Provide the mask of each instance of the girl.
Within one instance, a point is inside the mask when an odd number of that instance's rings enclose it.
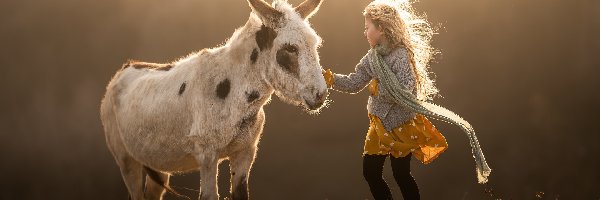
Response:
[[[458,125],[466,132],[469,137],[476,163],[479,182],[485,183],[490,172],[470,124],[455,114],[444,108],[428,102],[438,92],[428,74],[427,66],[435,51],[429,44],[433,32],[426,20],[422,19],[415,15],[409,2],[401,2],[394,5],[380,1],[374,1],[367,6],[363,13],[365,20],[365,35],[371,49],[355,68],[355,72],[348,75],[333,74],[330,69],[323,72],[328,86],[335,90],[350,93],[358,93],[369,84],[370,95],[367,106],[370,126],[365,140],[363,158],[363,174],[375,199],[392,199],[391,192],[382,177],[382,169],[386,158],[390,156],[394,178],[401,190],[404,199],[420,199],[418,187],[410,172],[410,161],[413,155],[424,164],[428,164],[440,155],[447,147],[446,139],[431,123],[426,117],[438,119]]]

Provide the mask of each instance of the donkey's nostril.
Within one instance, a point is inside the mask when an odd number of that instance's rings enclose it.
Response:
[[[317,92],[316,95],[316,102],[320,102],[321,103],[325,101],[328,95],[328,92],[326,91],[322,91],[324,92]]]

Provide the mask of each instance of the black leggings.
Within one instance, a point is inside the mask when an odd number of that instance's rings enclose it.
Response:
[[[382,175],[384,162],[388,155],[367,155],[365,154],[363,158],[363,175],[369,185],[371,193],[376,200],[389,200],[393,199],[389,188]],[[402,195],[405,200],[416,200],[420,199],[418,187],[410,172],[410,162],[412,155],[410,154],[405,157],[395,158],[390,155],[392,169],[394,178],[401,190]]]

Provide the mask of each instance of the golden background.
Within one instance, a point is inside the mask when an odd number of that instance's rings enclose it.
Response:
[[[456,127],[433,121],[448,139],[449,149],[435,162],[425,166],[413,159],[413,173],[419,185],[423,199],[485,199],[490,197],[508,199],[599,199],[600,169],[600,128],[596,125],[600,111],[600,78],[600,0],[422,0],[414,6],[428,15],[429,22],[440,29],[432,42],[442,53],[432,65],[442,97],[434,101],[460,114],[474,126],[493,173],[487,186],[478,185],[467,137]],[[248,19],[250,9],[245,0],[102,0],[1,0],[0,5],[0,118],[0,199],[127,199],[127,193],[116,164],[106,147],[99,117],[99,102],[111,77],[128,58],[152,62],[170,62],[191,52],[221,44]],[[363,140],[368,126],[366,109],[367,91],[356,95],[332,92],[333,104],[318,116],[312,116],[275,98],[266,108],[267,121],[250,178],[251,199],[372,199],[361,173]],[[370,1],[326,0],[321,9],[311,20],[313,27],[325,40],[320,51],[322,65],[339,73],[350,73],[368,48],[363,32],[362,10]],[[197,173],[173,177],[172,185],[198,189],[199,178]],[[224,198],[229,191],[227,161],[220,166],[220,194]],[[396,198],[401,199],[399,190],[393,181],[388,162],[385,169],[386,178]],[[197,193],[184,191],[195,200]],[[289,0],[295,6],[301,0]]]

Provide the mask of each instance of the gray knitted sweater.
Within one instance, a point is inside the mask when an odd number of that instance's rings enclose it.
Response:
[[[394,101],[382,86],[378,86],[378,96],[370,96],[368,100],[367,109],[369,113],[379,117],[386,130],[389,131],[401,125],[405,122],[415,117],[416,113],[394,102]],[[355,72],[347,75],[334,74],[333,89],[342,92],[354,94],[363,90],[369,83],[373,79],[378,80],[377,74],[373,73],[369,64],[366,54],[355,67]],[[407,50],[403,47],[399,47],[391,51],[389,55],[382,57],[386,63],[397,76],[402,84],[416,96],[416,78],[409,60]]]

